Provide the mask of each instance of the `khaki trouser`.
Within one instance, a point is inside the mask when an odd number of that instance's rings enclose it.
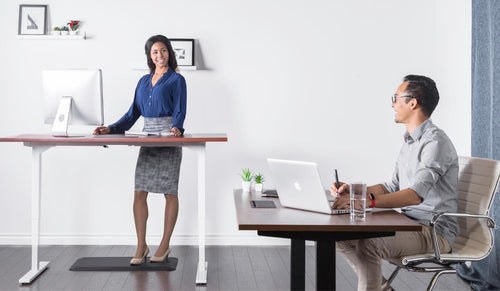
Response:
[[[381,264],[383,259],[429,252],[433,252],[433,246],[430,227],[423,225],[422,232],[396,232],[395,236],[346,241],[340,241],[336,243],[337,251],[344,255],[347,261],[356,273],[358,277],[358,291],[365,290],[381,290],[382,281],[383,281]],[[442,236],[438,234],[437,238],[441,253],[448,253],[452,250],[449,242]]]

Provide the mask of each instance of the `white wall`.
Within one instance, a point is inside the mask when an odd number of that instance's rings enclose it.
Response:
[[[183,72],[188,84],[187,132],[226,132],[229,138],[227,144],[208,144],[207,151],[207,234],[209,244],[278,243],[282,241],[257,238],[253,232],[238,232],[233,205],[232,189],[239,186],[239,171],[247,166],[268,176],[267,187],[273,186],[265,160],[268,156],[318,162],[325,187],[331,182],[334,169],[339,168],[341,181],[358,180],[374,183],[390,178],[405,127],[394,123],[390,99],[404,75],[411,73],[429,75],[437,82],[442,98],[433,117],[434,122],[448,133],[461,156],[470,154],[470,0],[410,0],[304,1],[272,0],[237,1],[223,0],[199,1],[75,1],[47,0],[35,3],[48,4],[51,26],[64,24],[68,19],[80,19],[89,39],[84,41],[40,40],[16,39],[19,1],[0,1],[0,101],[0,136],[49,131],[42,123],[41,70],[52,68],[99,68],[103,69],[106,124],[114,122],[129,108],[137,80],[145,72],[132,69],[145,61],[143,46],[149,36],[160,33],[172,38],[195,38],[199,44],[197,60],[203,63],[203,70]],[[42,244],[91,243],[134,244],[135,236],[131,209],[134,171],[137,148],[115,146],[108,148],[58,148],[47,150],[43,159]],[[0,244],[28,244],[30,231],[30,204],[31,160],[30,149],[20,144],[0,143]],[[196,244],[196,161],[194,153],[184,150],[180,184],[180,212],[172,244]],[[150,196],[149,244],[157,244],[162,231],[163,196]]]

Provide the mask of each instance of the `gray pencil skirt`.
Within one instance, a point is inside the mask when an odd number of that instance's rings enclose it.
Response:
[[[137,161],[135,173],[135,190],[156,193],[178,195],[178,186],[180,167],[182,156],[182,147],[141,147]],[[167,117],[151,118],[144,118],[144,131],[150,132],[165,131],[171,128],[173,121],[172,116]]]

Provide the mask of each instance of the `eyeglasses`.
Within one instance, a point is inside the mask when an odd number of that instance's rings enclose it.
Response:
[[[392,96],[391,95],[391,99],[392,103],[395,103],[397,98],[406,98],[404,97],[414,98],[413,96],[409,95],[403,95],[397,96],[396,94]]]

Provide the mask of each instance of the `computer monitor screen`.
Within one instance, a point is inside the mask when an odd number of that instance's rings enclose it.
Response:
[[[68,125],[82,125],[95,126],[104,124],[102,82],[102,74],[100,69],[73,69],[71,70],[45,70],[42,72],[44,107],[44,118],[46,124],[53,124],[53,135],[67,136]]]

